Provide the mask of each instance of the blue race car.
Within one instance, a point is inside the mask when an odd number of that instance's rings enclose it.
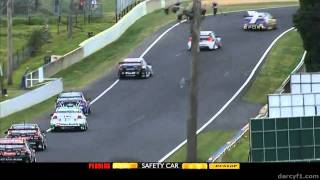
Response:
[[[277,25],[277,21],[270,13],[264,12],[251,11],[247,11],[247,14],[244,19],[243,29],[246,30],[269,30],[276,29]]]

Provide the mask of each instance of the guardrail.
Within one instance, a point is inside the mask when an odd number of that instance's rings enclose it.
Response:
[[[239,131],[238,131],[234,137],[224,145],[222,146],[210,156],[207,162],[213,162],[220,161],[222,160],[222,156],[228,151],[230,151],[233,147],[237,146],[236,145],[247,131],[249,130],[249,124],[247,124]],[[278,92],[281,94],[282,93],[290,91],[290,74],[285,80],[277,91]],[[307,53],[307,51],[304,51],[303,55],[299,63],[291,73],[292,74],[296,73],[297,72],[302,72],[304,67],[303,68],[305,58]],[[260,114],[255,118],[260,118],[265,116],[267,115],[267,111],[266,114]],[[289,85],[289,89],[288,87]]]
[[[215,152],[214,152],[208,160],[208,162],[215,162],[219,159],[222,157],[222,156],[226,151],[231,149],[242,137],[249,129],[249,124],[247,124],[229,141],[224,145],[221,147]]]
[[[0,118],[5,117],[16,112],[26,109],[32,106],[42,102],[62,92],[63,90],[63,82],[61,78],[50,82],[36,89],[19,96],[2,102],[0,102]]]

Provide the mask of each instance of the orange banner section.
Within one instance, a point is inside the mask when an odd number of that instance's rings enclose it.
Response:
[[[206,163],[183,163],[182,165],[182,169],[208,169],[208,164]]]

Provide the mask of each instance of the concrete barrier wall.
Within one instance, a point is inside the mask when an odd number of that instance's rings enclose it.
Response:
[[[150,0],[142,2],[135,7],[117,23],[108,29],[85,41],[80,44],[80,47],[83,47],[84,53],[84,57],[86,57],[92,54],[102,48],[108,45],[116,40],[133,24],[139,19],[145,15],[154,11],[168,6],[180,1],[186,1],[184,0]]]
[[[162,5],[165,4],[163,0],[157,0],[159,1],[152,0],[151,1],[147,1],[146,3],[147,13],[150,13],[160,8],[161,8]]]
[[[146,1],[139,3],[136,7],[135,7],[126,15],[121,19],[114,25],[106,30],[87,40],[81,43],[80,46],[83,47],[84,53],[84,57],[86,57],[92,54],[102,48],[118,39],[131,25],[143,16],[147,14]]]
[[[0,103],[0,118],[5,117],[16,112],[26,109],[32,106],[42,102],[62,92],[63,90],[63,83],[62,79],[57,79],[57,80],[49,82],[49,83],[43,86],[29,92],[17,97],[4,101]]]
[[[51,63],[44,66],[44,69],[45,77],[49,77],[57,73],[62,70],[67,68],[76,63],[80,61],[84,58],[84,54],[83,49],[84,48],[80,47],[76,49],[64,55],[64,56],[57,60]]]

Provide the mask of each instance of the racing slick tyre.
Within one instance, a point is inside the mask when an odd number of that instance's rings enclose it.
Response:
[[[87,125],[86,123],[83,129],[80,127],[80,130],[83,131],[87,131],[88,127],[88,123]]]
[[[43,151],[47,148],[46,147],[44,143],[43,141],[40,145],[40,148],[38,145],[37,148],[38,146],[37,150],[42,151]]]

